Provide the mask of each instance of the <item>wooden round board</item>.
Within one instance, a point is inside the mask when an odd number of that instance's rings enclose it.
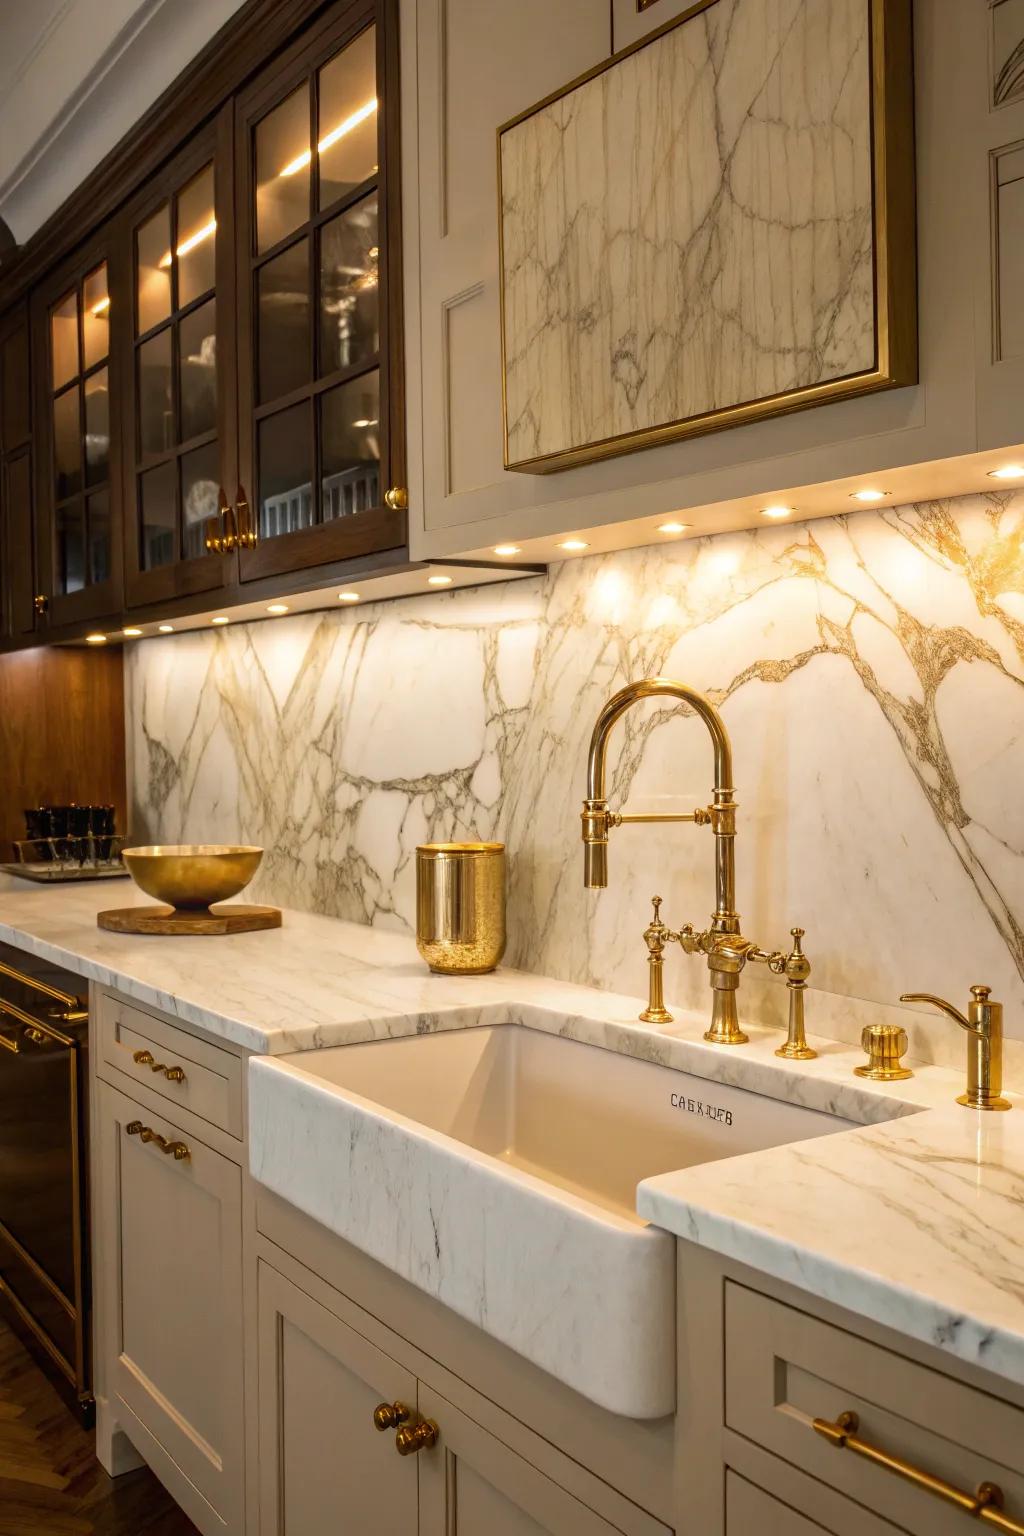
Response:
[[[165,906],[147,906],[101,911],[97,917],[98,927],[116,933],[154,935],[227,935],[280,927],[282,922],[281,909],[267,906],[221,904],[203,912],[178,910]]]

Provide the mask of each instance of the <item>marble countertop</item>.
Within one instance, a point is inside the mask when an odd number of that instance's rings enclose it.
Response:
[[[638,1000],[508,970],[481,977],[445,978],[427,973],[409,936],[291,911],[280,930],[221,938],[146,938],[105,933],[96,927],[97,911],[147,900],[126,882],[40,887],[0,875],[0,938],[252,1052],[275,1055],[324,1046],[503,1022],[520,1023],[856,1120],[855,1130],[660,1175],[639,1185],[638,1213],[664,1228],[1019,1383],[1024,1376],[1024,1098],[1010,1114],[980,1115],[955,1105],[963,1074],[927,1065],[903,1083],[876,1085],[852,1077],[860,1053],[836,1042],[814,1038],[818,1060],[788,1064],[773,1056],[780,1034],[744,1019],[752,1043],[734,1052],[703,1043],[704,1016],[681,1012],[670,1026],[637,1023]]]

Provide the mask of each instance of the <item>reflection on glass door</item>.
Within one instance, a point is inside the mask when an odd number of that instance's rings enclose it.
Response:
[[[377,29],[371,24],[266,113],[252,128],[251,269],[254,337],[252,390],[257,474],[256,529],[259,539],[270,539],[381,507],[381,337],[379,274],[381,262],[378,208],[380,108],[376,63]]]
[[[109,321],[111,304],[105,261],[100,263],[53,306],[49,315],[50,398],[52,455],[52,488],[54,512],[53,571],[54,591],[64,596],[107,581],[111,573],[109,371]]]
[[[136,419],[135,459],[138,569],[147,572],[206,555],[206,538],[219,524],[218,394],[215,179],[211,161],[135,228],[135,337],[134,352]]]

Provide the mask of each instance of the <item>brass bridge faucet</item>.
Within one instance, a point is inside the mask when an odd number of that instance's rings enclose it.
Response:
[[[590,889],[608,886],[608,834],[613,828],[630,823],[688,822],[711,828],[715,843],[715,909],[708,928],[700,933],[689,923],[675,933],[660,920],[660,898],[654,898],[654,918],[644,934],[650,967],[650,1002],[640,1019],[655,1022],[672,1022],[664,1004],[662,980],[664,948],[677,940],[687,954],[702,954],[707,958],[712,994],[712,1018],[704,1039],[715,1044],[746,1044],[748,1037],[739,1026],[736,996],[743,967],[749,962],[764,963],[774,974],[785,975],[790,992],[790,1024],[787,1042],[775,1054],[793,1059],[807,1059],[817,1054],[807,1045],[804,1033],[804,992],[811,965],[801,950],[802,929],[791,930],[794,941],[792,953],[767,952],[742,936],[735,894],[736,801],[734,796],[731,742],[719,712],[703,694],[682,683],[663,678],[649,678],[626,685],[604,704],[593,730],[588,757],[587,794],[582,813],[585,886]],[[609,810],[606,795],[606,746],[612,727],[635,703],[653,697],[668,697],[689,706],[702,720],[711,737],[714,753],[714,785],[711,805],[683,814],[627,814]]]
[[[1012,1108],[1011,1102],[1002,1095],[1003,1008],[1001,1003],[990,1000],[991,988],[983,985],[971,986],[972,999],[966,1016],[948,1001],[931,994],[919,993],[900,994],[900,1002],[926,1003],[942,1011],[968,1032],[967,1091],[956,1099],[959,1104],[981,1111],[1003,1111]]]

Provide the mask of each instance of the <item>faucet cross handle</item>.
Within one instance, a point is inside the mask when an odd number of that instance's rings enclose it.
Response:
[[[665,1024],[673,1022],[673,1017],[665,1006],[663,984],[664,952],[667,944],[678,937],[662,920],[660,914],[662,898],[656,895],[652,898],[653,916],[643,935],[648,951],[649,979],[649,993],[648,1006],[639,1015],[640,1021]]]
[[[952,1004],[936,995],[924,993],[908,993],[899,995],[902,1003],[925,1003],[943,1012],[961,1026],[971,1036],[968,1045],[967,1091],[956,1100],[959,1104],[978,1110],[1009,1110],[1012,1106],[1010,1101],[1002,1096],[1002,1065],[1003,1011],[1002,1004],[991,1001],[991,987],[975,984],[971,989],[971,999],[966,1016]]]

